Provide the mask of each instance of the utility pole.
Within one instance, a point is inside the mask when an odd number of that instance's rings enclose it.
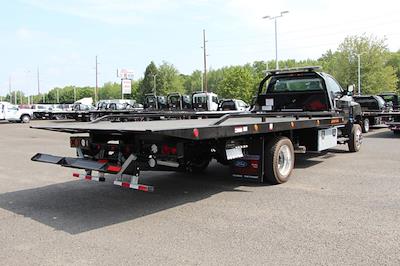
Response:
[[[42,95],[41,94],[40,89],[40,74],[39,65],[37,68],[37,82],[38,96]],[[43,103],[45,103],[45,96],[43,93]]]
[[[207,79],[207,60],[206,43],[206,36],[205,29],[203,29],[203,49],[204,65],[203,86],[203,92],[207,92],[208,88]]]
[[[38,95],[40,95],[40,76],[39,67],[37,67],[37,83]]]
[[[12,85],[11,74],[9,77],[9,89],[10,99],[10,103],[12,103]]]
[[[97,103],[98,93],[98,57],[96,54],[96,61],[95,59],[96,63],[95,61],[96,64],[95,69],[96,75],[96,79],[95,94],[94,101],[95,99],[95,104]]]

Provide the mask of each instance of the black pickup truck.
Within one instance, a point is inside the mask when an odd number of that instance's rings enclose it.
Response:
[[[363,133],[369,132],[371,126],[381,125],[390,120],[389,112],[392,111],[391,107],[387,104],[381,96],[375,95],[357,95],[353,97],[356,102],[360,104],[362,111],[362,125]],[[387,116],[384,115],[386,112]]]
[[[145,191],[153,191],[153,187],[139,183],[140,171],[179,171],[198,172],[204,170],[213,158],[222,164],[231,166],[234,177],[274,184],[287,182],[294,167],[295,153],[320,152],[334,147],[338,144],[347,144],[350,152],[356,152],[360,149],[362,141],[362,131],[360,126],[361,110],[359,104],[355,103],[347,90],[343,90],[332,76],[318,71],[314,66],[307,68],[270,71],[260,84],[255,105],[252,111],[240,113],[230,113],[218,118],[186,119],[177,116],[165,119],[165,113],[155,114],[151,117],[147,115],[147,121],[132,121],[124,122],[98,121],[93,123],[53,124],[32,127],[42,129],[81,135],[71,137],[69,145],[77,150],[77,158],[50,155],[38,153],[31,160],[86,170],[81,174],[75,172],[74,177],[103,182],[106,178],[113,178],[115,185]],[[93,176],[94,171],[99,173]]]

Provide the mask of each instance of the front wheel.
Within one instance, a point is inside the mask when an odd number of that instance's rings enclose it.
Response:
[[[294,155],[294,150],[292,142],[288,138],[284,137],[278,137],[268,141],[270,142],[266,145],[265,154],[265,181],[271,184],[279,184],[287,182],[294,167],[295,156]]]
[[[368,118],[366,118],[363,120],[362,133],[368,133],[370,129],[370,123]]]
[[[24,123],[29,123],[31,119],[29,115],[23,115],[21,118],[21,122]]]
[[[351,133],[349,137],[348,146],[350,152],[357,152],[360,150],[362,142],[362,130],[360,125],[356,124],[354,124],[352,128]]]

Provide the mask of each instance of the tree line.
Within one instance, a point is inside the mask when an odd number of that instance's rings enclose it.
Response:
[[[335,51],[327,50],[319,59],[295,60],[291,59],[279,61],[280,68],[289,68],[305,66],[322,66],[322,70],[334,76],[344,88],[350,84],[358,85],[358,54],[360,58],[361,72],[361,94],[376,94],[380,92],[400,92],[400,50],[396,52],[390,52],[387,47],[385,39],[380,39],[373,36],[362,35],[360,36],[349,36],[341,43]],[[257,61],[243,65],[228,66],[217,69],[210,69],[207,74],[208,90],[218,94],[221,98],[238,98],[249,102],[258,89],[258,84],[263,78],[269,66],[275,66],[275,60]],[[132,93],[129,97],[125,94],[125,98],[135,99],[142,103],[145,94],[154,92],[158,95],[166,95],[173,92],[188,94],[202,90],[202,73],[199,69],[188,75],[181,74],[173,64],[165,62],[157,66],[153,61],[145,69],[143,78],[132,81]],[[71,103],[75,100],[86,97],[94,97],[95,87],[87,87],[67,86],[62,88],[54,88],[44,95],[33,96],[29,101],[36,103],[48,102]],[[98,99],[121,99],[121,84],[117,82],[107,82],[98,89]],[[21,91],[12,93],[12,98],[16,99],[19,104],[21,100],[25,103],[29,102]],[[9,101],[11,98],[8,94],[4,99]]]

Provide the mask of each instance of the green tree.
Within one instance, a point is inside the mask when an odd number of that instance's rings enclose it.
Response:
[[[358,74],[358,65],[357,54],[360,54],[361,62],[361,90],[363,94],[376,94],[383,91],[394,90],[396,86],[397,80],[393,67],[386,64],[388,59],[389,53],[384,39],[380,39],[370,36],[363,35],[361,36],[351,36],[346,38],[339,46],[336,52],[329,51],[321,57],[320,61],[322,61],[326,71],[333,75],[343,87],[349,84],[357,84]]]
[[[154,88],[154,75],[158,74],[158,69],[154,62],[152,60],[151,63],[147,66],[145,71],[144,73],[144,77],[141,81],[139,85],[138,96],[140,102],[142,102],[145,94],[152,93]],[[156,84],[157,82],[158,77],[156,76]],[[158,88],[158,83],[157,86]]]
[[[166,62],[164,62],[159,66],[158,70],[157,81],[157,95],[166,95],[170,93],[175,92],[184,93],[185,91],[183,84],[183,79],[179,73],[179,72],[173,65]]]
[[[224,78],[224,72],[226,69],[226,67],[222,67],[224,68],[213,70],[215,69],[210,69],[210,70],[207,74],[207,83],[208,91],[210,92],[214,92],[218,93],[218,90],[219,92],[222,85],[222,82]]]
[[[120,99],[121,97],[121,84],[116,82],[106,82],[99,90],[99,99],[103,100],[108,99]]]
[[[248,66],[233,66],[225,69],[224,73],[224,77],[222,81],[221,85],[218,91],[219,95],[225,98],[232,98],[241,99],[245,101],[250,102],[255,93],[253,74],[252,69]]]
[[[396,89],[397,87],[397,91],[400,95],[400,50],[399,50],[396,52],[390,53],[389,58],[387,62],[387,66],[391,66],[395,71],[397,79],[397,84]]]
[[[202,72],[199,70],[195,70],[191,75],[187,76],[183,76],[184,82],[183,84],[184,88],[186,94],[191,94],[194,92],[203,90],[202,89]]]

